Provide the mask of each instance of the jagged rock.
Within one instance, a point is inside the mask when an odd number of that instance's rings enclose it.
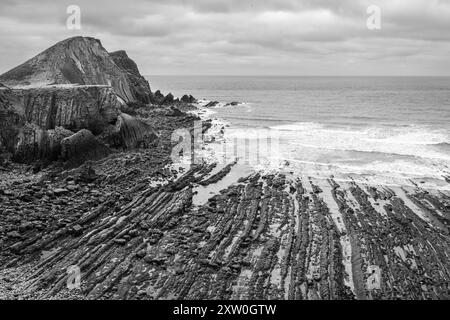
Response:
[[[96,138],[89,130],[83,129],[69,137],[62,140],[61,145],[61,159],[70,163],[74,165],[80,164],[88,160],[93,160],[101,158],[106,156],[110,154],[111,150]]]
[[[152,99],[155,104],[162,104],[162,101],[163,103],[165,96],[159,91],[161,90],[157,90],[153,95],[153,98]]]
[[[62,140],[74,134],[73,132],[62,127],[56,127],[55,129],[49,130],[48,131],[48,148],[45,157],[50,160],[58,160],[61,154],[61,144]]]
[[[142,81],[138,81],[138,88],[132,83],[135,79],[130,76],[130,61],[126,64],[121,62],[124,59],[119,59],[117,54],[115,54],[116,61],[123,66],[128,68],[122,69],[102,46],[101,42],[97,39],[86,37],[74,37],[62,41],[58,43],[17,67],[0,76],[1,82],[7,86],[12,87],[39,87],[49,85],[60,84],[101,85],[112,86],[117,95],[121,97],[125,102],[137,101],[145,95],[144,91],[151,90]]]
[[[236,106],[240,103],[238,102],[235,101],[225,104],[225,106]]]
[[[60,42],[19,66],[1,75],[0,98],[0,153],[9,152],[16,161],[26,162],[41,158],[55,160],[59,157],[61,141],[75,132],[86,129],[96,136],[106,132],[104,136],[111,132],[116,133],[122,146],[133,147],[154,138],[153,130],[146,124],[126,116],[118,117],[122,110],[141,106],[151,100],[152,96],[149,84],[141,75],[136,65],[123,50],[109,54],[102,46],[99,40],[82,37],[74,37]],[[95,149],[101,154],[107,153],[105,148]],[[170,94],[162,99],[169,101],[174,99]],[[66,160],[73,157],[67,153],[62,156]],[[87,137],[84,132],[83,137]]]
[[[16,146],[18,133],[25,123],[25,119],[23,114],[18,112],[17,111],[13,103],[13,98],[12,91],[7,88],[2,88],[0,91],[0,152],[12,152]]]
[[[17,136],[16,148],[13,154],[13,160],[20,162],[29,162],[40,159],[55,160],[59,158],[61,151],[61,141],[65,138],[75,134],[71,131],[60,127],[50,130],[44,130],[34,124],[26,123]]]
[[[172,93],[170,93],[166,95],[161,103],[162,105],[166,105],[173,104],[175,102],[174,95],[173,97]]]
[[[116,64],[126,72],[129,79],[132,85],[133,93],[137,100],[144,103],[151,103],[151,91],[150,86],[148,82],[140,73],[136,64],[133,60],[129,58],[126,52],[122,50],[110,53],[110,55],[113,59]]]
[[[169,111],[169,112],[165,115],[170,116],[176,117],[185,115],[186,114],[182,112],[182,111],[177,108],[173,107],[171,107]]]
[[[197,100],[191,95],[185,95],[187,94],[183,95],[180,101],[186,103],[196,103]]]
[[[135,118],[125,113],[119,115],[115,129],[116,134],[115,137],[115,145],[124,147],[129,148],[134,148],[142,146],[145,147],[152,142],[158,137],[152,127],[141,120]]]
[[[11,150],[13,154],[13,160],[20,162],[29,162],[38,159],[42,156],[44,156],[48,146],[48,135],[47,131],[42,129],[38,126],[34,124],[27,123],[19,130],[17,135],[14,139],[15,145],[14,144],[15,149]]]
[[[107,125],[115,122],[120,111],[122,104],[115,93],[110,87],[102,86],[75,86],[71,87],[47,87],[35,89],[19,90],[13,90],[13,102],[17,112],[24,115],[26,121],[37,125],[44,129],[53,129],[57,126],[61,126],[67,129],[75,131],[82,129],[87,129],[91,131],[95,134],[101,133]]]
[[[71,176],[76,183],[80,183],[81,182],[86,183],[90,183],[94,181],[98,178],[98,176],[96,172],[92,167],[91,163],[87,162],[78,168],[74,170],[71,174]]]
[[[10,152],[16,161],[27,162],[41,158],[56,160],[59,155],[59,144],[62,139],[72,134],[71,130],[76,131],[86,128],[97,134],[101,132],[109,125],[116,122],[122,104],[112,89],[104,86],[76,86],[63,88],[55,87],[50,87],[27,89],[7,90],[0,90],[0,152]]]
[[[152,96],[152,103],[159,105],[169,105],[178,103],[181,101],[177,98],[176,100],[172,93],[170,93],[165,96],[159,91],[161,90],[157,90]]]
[[[212,101],[208,103],[204,106],[208,108],[210,107],[214,107],[218,105],[220,103],[217,101]]]
[[[83,232],[83,227],[78,224],[76,225],[75,225],[71,228],[71,232],[74,236],[78,236],[82,234]]]

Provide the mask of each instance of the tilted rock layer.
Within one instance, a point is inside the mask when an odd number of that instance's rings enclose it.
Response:
[[[116,122],[122,104],[111,87],[103,86],[71,86],[62,88],[49,86],[40,88],[5,90],[0,90],[0,138],[2,149],[13,154],[14,158],[19,161],[30,161],[40,158],[55,158],[54,151],[59,149],[55,146],[50,148],[49,134],[52,135],[52,130],[58,127],[75,132],[85,128],[96,134],[100,133],[108,126]]]
[[[110,53],[111,58],[112,58],[118,67],[122,68],[122,70],[126,72],[128,78],[132,85],[132,90],[134,95],[138,101],[145,103],[151,103],[151,95],[152,97],[150,86],[147,80],[141,75],[137,66],[135,62],[129,58],[126,52],[122,50]]]
[[[150,126],[125,114],[119,117],[127,104],[138,105],[151,102],[151,92],[149,84],[141,75],[136,65],[124,51],[115,52],[110,55],[102,46],[99,40],[91,38],[75,37],[60,42],[19,66],[0,76],[0,152],[9,152],[16,161],[27,162],[43,158],[55,160],[61,157],[69,161],[68,157],[60,154],[62,140],[84,129],[88,130],[93,136],[102,135],[106,142],[113,141],[112,145],[118,147],[135,147],[143,145],[157,137]],[[55,136],[55,127],[60,133],[66,130],[61,139],[59,134]],[[98,152],[103,155],[109,152]],[[77,154],[70,152],[73,157]]]
[[[126,56],[126,62],[120,63],[128,68],[124,69],[116,64],[114,60],[104,48],[99,40],[87,37],[73,37],[58,43],[17,67],[0,76],[0,82],[9,87],[32,87],[59,84],[104,85],[112,86],[117,94],[126,102],[142,101],[146,104],[151,94],[149,84],[139,73],[136,66],[130,70],[129,65],[136,65]],[[137,83],[139,87],[135,87],[133,83]],[[119,55],[115,54],[116,60]]]

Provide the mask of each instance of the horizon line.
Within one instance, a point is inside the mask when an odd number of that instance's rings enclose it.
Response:
[[[214,74],[148,74],[142,73],[142,75],[146,77],[163,76],[180,77],[178,76],[199,77],[312,77],[310,78],[318,77],[316,78],[325,77],[330,77],[353,78],[357,77],[378,78],[388,77],[395,78],[403,78],[408,77],[412,78],[416,77],[418,78],[423,77],[427,77],[446,78],[450,77],[450,73],[449,75],[280,75],[254,75],[248,74],[250,75],[246,75]]]

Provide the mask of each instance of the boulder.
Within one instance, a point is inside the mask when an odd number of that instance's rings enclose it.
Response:
[[[179,116],[183,116],[186,114],[184,113],[180,110],[179,109],[172,106],[171,108],[170,106],[170,110],[165,114],[168,116],[175,117]]]
[[[161,90],[157,90],[153,95],[152,98],[152,102],[156,104],[160,104],[159,105],[163,103],[165,96],[159,91]]]
[[[123,113],[118,117],[115,129],[115,140],[114,142],[115,146],[128,148],[145,147],[155,140],[158,136],[151,126],[146,123],[127,114]]]
[[[62,140],[61,145],[61,159],[67,162],[72,165],[78,165],[88,160],[96,160],[106,156],[110,154],[111,150],[105,145],[96,138],[89,130],[84,129]]]
[[[225,104],[225,108],[227,106],[236,106],[240,103],[238,102],[235,101]]]
[[[48,130],[48,150],[45,156],[47,160],[58,160],[61,154],[61,144],[64,139],[73,135],[74,134],[73,132],[62,127],[57,127],[54,129]]]
[[[185,95],[187,94],[183,95],[180,101],[184,103],[195,103],[198,101],[191,95]]]
[[[204,106],[208,108],[217,106],[219,103],[218,101],[212,101],[208,103]]]
[[[173,104],[175,100],[173,95],[171,94],[173,93],[168,93],[170,94],[167,94],[164,98],[161,103],[162,105],[166,105]]]
[[[50,130],[46,130],[41,128],[35,124],[27,123],[19,130],[15,147],[13,151],[13,159],[18,162],[31,162],[38,159],[57,160],[59,157],[61,150],[61,141],[65,138],[73,135],[73,132],[60,127]]]

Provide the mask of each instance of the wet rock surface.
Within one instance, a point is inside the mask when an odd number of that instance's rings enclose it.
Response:
[[[40,298],[73,297],[67,288],[67,267],[75,265],[81,269],[81,289],[75,291],[77,298],[100,299],[427,299],[448,298],[450,239],[448,233],[450,195],[402,191],[347,182],[303,180],[279,174],[268,175],[254,174],[223,190],[201,206],[192,205],[193,186],[199,184],[208,186],[227,173],[226,168],[211,176],[212,165],[195,165],[183,174],[170,170],[163,146],[155,151],[143,151],[111,156],[103,160],[35,182],[30,181],[13,184],[3,190],[0,226],[2,271],[26,267],[28,271],[13,279],[13,288],[5,297]],[[440,218],[435,221],[413,212],[411,203]],[[369,286],[374,266],[380,269],[380,277],[374,285]]]

